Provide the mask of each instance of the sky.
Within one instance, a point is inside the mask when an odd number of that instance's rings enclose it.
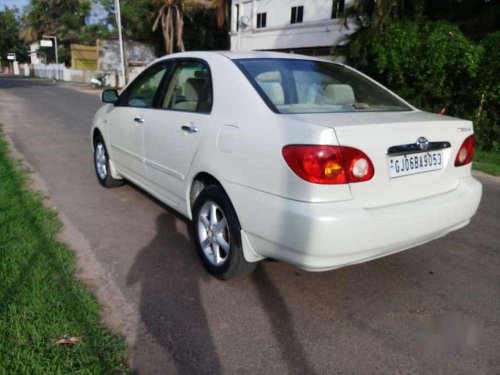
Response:
[[[0,0],[0,8],[4,9],[3,8],[5,5],[10,7],[14,6],[18,6],[16,7],[21,8],[28,4],[28,0]]]
[[[88,24],[96,23],[100,20],[105,18],[106,16],[106,12],[99,6],[94,6],[92,10],[91,14],[87,21]],[[3,9],[4,6],[8,6],[10,7],[15,6],[21,9],[26,5],[28,4],[29,0],[0,0],[0,9]]]

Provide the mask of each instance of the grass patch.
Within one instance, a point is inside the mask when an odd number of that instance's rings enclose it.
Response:
[[[44,208],[40,197],[27,190],[25,177],[14,165],[8,154],[6,142],[2,140],[0,135],[0,374],[105,374],[129,372],[123,361],[126,348],[122,338],[112,334],[100,324],[98,304],[82,283],[74,279],[75,261],[73,253],[54,239],[61,225],[54,213]],[[73,346],[56,345],[56,341],[65,336],[82,338],[80,342]]]
[[[473,168],[479,170],[483,172],[497,176],[500,176],[500,152],[489,151],[485,151],[480,149],[478,149],[475,156],[473,164]]]

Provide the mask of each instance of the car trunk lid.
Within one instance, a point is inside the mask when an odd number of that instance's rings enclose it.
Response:
[[[369,181],[350,184],[352,197],[366,208],[377,207],[420,199],[453,190],[461,178],[470,173],[470,167],[455,167],[454,163],[457,153],[465,138],[472,133],[472,124],[468,121],[417,111],[409,112],[388,112],[378,113],[370,112],[358,113],[310,114],[291,115],[297,119],[334,129],[339,145],[353,147],[363,151],[371,160],[375,168],[375,176]],[[442,154],[442,162],[440,166],[433,166],[436,170],[422,172],[423,168],[414,174],[395,177],[390,175],[389,160],[393,155],[423,156],[432,151],[416,148],[417,142],[422,136],[432,143],[441,143]],[[410,144],[412,147],[397,147]]]

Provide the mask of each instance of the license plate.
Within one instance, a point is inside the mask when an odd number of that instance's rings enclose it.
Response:
[[[401,155],[394,156],[390,156],[388,160],[389,174],[390,178],[395,178],[415,174],[431,171],[442,169],[443,165],[443,159],[442,150],[434,151]]]

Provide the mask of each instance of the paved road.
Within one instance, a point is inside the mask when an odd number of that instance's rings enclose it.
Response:
[[[484,185],[484,197],[478,214],[467,228],[431,243],[400,254],[363,264],[325,273],[306,273],[279,262],[265,262],[249,280],[224,283],[208,277],[200,265],[188,237],[185,222],[166,210],[163,205],[131,185],[109,190],[101,188],[95,178],[88,141],[91,119],[99,104],[97,96],[63,86],[18,79],[0,78],[0,118],[17,147],[42,178],[55,205],[74,229],[71,244],[78,248],[87,246],[95,259],[82,265],[104,269],[104,279],[89,280],[90,284],[109,280],[103,288],[109,290],[100,297],[113,303],[107,310],[116,317],[116,328],[123,332],[132,346],[130,361],[141,373],[162,373],[339,374],[500,374],[500,179],[478,174]],[[108,293],[114,285],[117,293]]]

